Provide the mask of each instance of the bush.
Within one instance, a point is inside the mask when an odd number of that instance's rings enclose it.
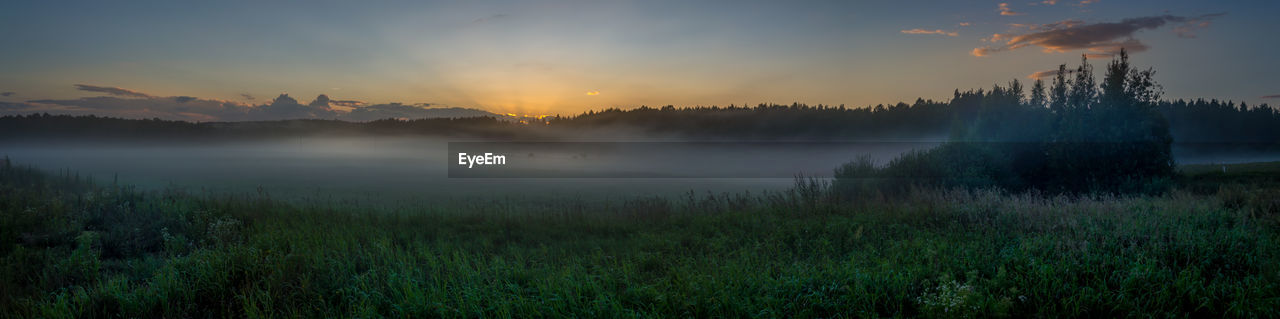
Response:
[[[922,187],[931,188],[959,188],[976,189],[1002,187],[1007,187],[1020,184],[1019,177],[1008,169],[1009,161],[1006,154],[1002,153],[1000,149],[977,143],[950,142],[928,150],[916,150],[910,151],[890,161],[885,167],[877,168],[866,156],[844,165],[836,169],[835,176],[834,190],[846,198],[879,193],[896,196],[906,194],[914,188]]]

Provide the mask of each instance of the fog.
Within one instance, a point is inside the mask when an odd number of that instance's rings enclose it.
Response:
[[[448,153],[448,142],[482,142],[486,140],[367,137],[332,137],[324,138],[297,138],[195,145],[136,143],[95,144],[63,142],[10,142],[0,146],[0,152],[16,163],[32,165],[50,171],[69,170],[105,183],[113,180],[152,189],[175,186],[196,190],[254,192],[260,187],[274,194],[349,197],[424,198],[469,196],[562,196],[675,195],[690,192],[731,192],[775,190],[791,186],[795,175],[829,175],[834,167],[859,155],[872,153],[883,162],[906,150],[931,148],[937,142],[871,143],[864,149],[850,149],[847,144],[814,144],[797,147],[781,143],[729,145],[732,151],[704,150],[705,144],[671,148],[680,143],[631,141],[609,145],[640,145],[629,150],[585,150],[571,142],[569,147],[553,147],[534,153],[527,146],[514,153],[510,147],[493,150],[507,155],[513,170],[483,178],[449,177],[449,167],[458,161]],[[528,169],[540,169],[541,175],[525,174]],[[652,161],[657,156],[671,161]]]
[[[103,144],[39,141],[10,141],[0,145],[0,155],[8,156],[14,163],[32,165],[48,171],[66,170],[107,184],[114,180],[148,189],[177,187],[195,191],[253,193],[261,189],[281,198],[359,198],[383,200],[483,197],[511,198],[557,196],[584,197],[676,196],[690,192],[704,193],[777,191],[791,186],[796,175],[829,176],[834,167],[862,155],[869,155],[881,164],[906,151],[931,148],[941,141],[935,140],[828,143],[689,143],[660,140],[630,140],[622,142],[591,140],[586,143],[485,143],[496,141],[411,137],[327,137],[323,138],[295,138],[193,145],[158,144],[137,142]],[[1280,160],[1275,152],[1214,151],[1213,146],[1199,145],[1195,147],[1174,147],[1179,164],[1252,162]],[[457,166],[456,152],[450,153],[450,141],[454,148],[484,152],[486,147],[507,157],[507,165],[473,169]]]

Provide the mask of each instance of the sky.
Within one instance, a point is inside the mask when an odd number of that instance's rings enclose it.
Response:
[[[923,99],[947,100],[954,89],[986,88],[1015,79],[1030,81],[1037,72],[1076,65],[1084,53],[1099,67],[1120,47],[1128,49],[1136,65],[1155,68],[1166,98],[1202,98],[1280,104],[1279,18],[1280,2],[1272,1],[829,1],[550,1],[6,1],[0,5],[0,38],[7,43],[0,51],[0,115],[42,112],[209,121],[342,116],[358,110],[366,116],[415,114],[415,110],[440,107],[474,108],[501,114],[565,115],[615,107],[797,103],[859,106]]]

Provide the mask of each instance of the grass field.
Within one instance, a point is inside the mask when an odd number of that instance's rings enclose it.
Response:
[[[1206,164],[1186,165],[1179,168],[1182,173],[1194,176],[1207,175],[1229,175],[1233,174],[1244,175],[1253,175],[1274,176],[1280,173],[1280,162],[1257,162],[1255,163],[1229,164]]]
[[[1228,174],[1186,169],[1185,186],[1160,197],[1073,197],[960,190],[919,190],[905,196],[848,202],[831,200],[822,185],[800,183],[794,191],[756,195],[690,194],[687,199],[642,198],[604,202],[559,199],[473,202],[403,207],[373,207],[344,202],[286,203],[260,195],[195,194],[179,191],[143,192],[124,186],[83,181],[72,173],[47,173],[3,162],[0,179],[0,314],[15,317],[640,317],[929,317],[1128,316],[1266,317],[1280,307],[1280,188],[1273,171],[1228,168]]]

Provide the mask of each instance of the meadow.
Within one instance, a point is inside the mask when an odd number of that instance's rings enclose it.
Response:
[[[392,206],[338,200],[304,202],[275,200],[265,188],[245,194],[140,189],[107,181],[90,181],[70,171],[46,172],[4,160],[0,178],[0,313],[13,317],[589,317],[1104,317],[1167,316],[1260,317],[1280,309],[1280,185],[1270,163],[1228,168],[1228,173],[1192,167],[1185,170],[1176,189],[1158,196],[1054,195],[975,189],[917,189],[898,195],[869,194],[853,199],[834,197],[825,181],[800,179],[791,190],[753,194],[691,193],[683,198],[651,197],[598,201],[565,198],[476,200]]]

